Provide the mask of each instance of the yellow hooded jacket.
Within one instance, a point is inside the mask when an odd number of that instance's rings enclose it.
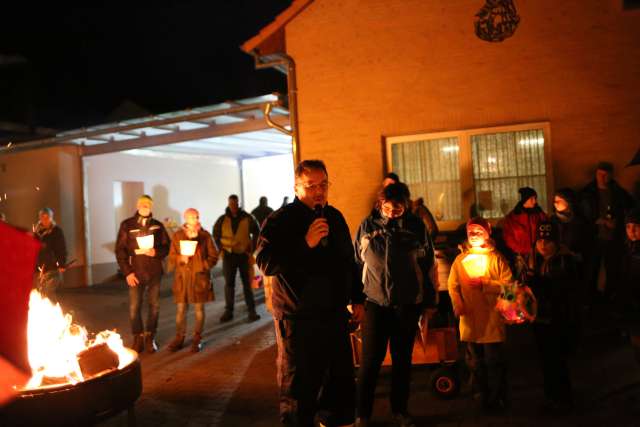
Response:
[[[505,338],[505,326],[500,315],[495,307],[502,285],[512,281],[512,274],[507,262],[490,241],[485,248],[473,248],[466,241],[461,247],[461,252],[456,258],[451,268],[448,280],[448,289],[454,308],[458,309],[462,308],[463,313],[460,317],[459,329],[461,342],[488,343],[503,342]],[[484,273],[474,277],[482,277],[482,286],[469,286],[469,279],[475,274],[467,272],[473,270],[468,264],[474,264],[476,259],[486,266]]]

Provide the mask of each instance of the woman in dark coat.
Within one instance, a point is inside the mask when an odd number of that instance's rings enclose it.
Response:
[[[196,320],[193,339],[190,350],[197,353],[200,349],[201,337],[205,318],[204,303],[214,300],[214,296],[211,278],[211,270],[218,260],[218,252],[209,233],[200,226],[198,210],[189,207],[184,213],[185,224],[173,234],[169,256],[169,269],[175,269],[174,281],[172,286],[174,301],[177,305],[176,316],[176,336],[167,348],[171,351],[176,351],[183,347],[186,330],[186,316],[189,304],[194,305]],[[184,255],[181,249],[181,241],[190,241],[197,242],[194,255]]]
[[[388,347],[390,346],[392,361],[391,411],[398,425],[405,427],[414,426],[407,411],[410,386],[412,351],[417,330],[419,317],[427,307],[434,304],[436,283],[433,245],[423,221],[409,212],[409,191],[403,183],[394,183],[385,187],[380,193],[377,211],[365,218],[358,230],[355,241],[356,260],[363,270],[362,277],[366,298],[362,337],[362,354],[357,384],[357,426],[363,427],[367,426],[372,413],[377,377]]]
[[[545,410],[557,413],[565,412],[571,409],[573,403],[571,383],[568,362],[568,355],[575,340],[575,325],[579,310],[576,306],[576,289],[578,274],[573,256],[558,243],[558,231],[556,225],[547,221],[539,224],[536,245],[536,266],[534,274],[529,283],[538,303],[538,311],[534,327],[534,333],[539,350],[544,384],[544,392],[546,400]]]

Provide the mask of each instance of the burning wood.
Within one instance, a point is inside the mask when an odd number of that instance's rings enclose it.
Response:
[[[118,368],[119,364],[119,357],[105,342],[91,347],[78,353],[78,361],[83,377],[87,379],[98,375]]]
[[[131,363],[135,356],[124,347],[121,337],[113,331],[101,331],[93,340],[89,339],[85,328],[72,322],[71,314],[64,314],[59,304],[54,304],[34,289],[30,294],[28,329],[28,355],[33,375],[26,388],[30,389],[48,385],[67,383],[75,384],[106,371],[116,368],[121,368]]]

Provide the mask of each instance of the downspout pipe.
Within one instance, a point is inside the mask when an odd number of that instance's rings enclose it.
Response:
[[[292,150],[294,167],[300,162],[299,141],[298,105],[297,98],[296,66],[294,60],[289,55],[282,53],[277,54],[277,59],[265,61],[255,50],[252,54],[253,55],[256,69],[277,68],[278,70],[278,66],[286,66],[288,101],[288,106],[291,131],[284,129],[287,132],[284,132],[292,137]],[[272,106],[265,106],[265,117],[268,125],[282,132],[282,127],[273,122],[268,115]]]

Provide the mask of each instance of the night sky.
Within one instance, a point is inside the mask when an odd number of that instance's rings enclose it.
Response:
[[[253,58],[239,50],[239,45],[256,34],[290,4],[291,0],[253,0],[197,1],[182,0],[171,2],[128,3],[106,2],[100,6],[86,1],[84,7],[64,7],[61,2],[45,3],[24,2],[25,7],[3,14],[0,34],[0,121],[10,121],[29,125],[68,129],[106,122],[111,112],[127,99],[154,114],[286,90],[286,76],[273,70],[254,70]]]

